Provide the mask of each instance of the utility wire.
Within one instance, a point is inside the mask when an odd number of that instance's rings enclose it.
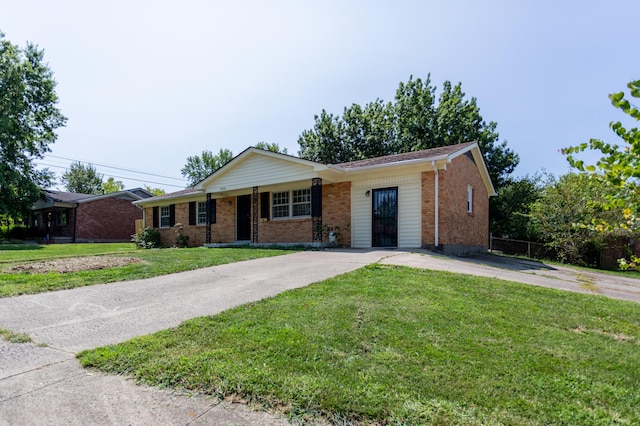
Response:
[[[154,184],[178,188],[185,188],[185,185],[179,186],[181,185],[169,184],[160,182],[150,181],[148,180],[129,177],[113,175],[107,172],[107,176],[117,178],[130,180],[134,181],[143,182],[149,184]],[[40,162],[35,164],[39,165],[64,169],[68,169],[68,167]],[[157,175],[151,175],[154,176],[159,176]]]
[[[50,157],[65,160],[76,162],[85,163],[99,166],[108,168],[130,172],[134,173],[141,174],[169,179],[185,182],[185,179],[166,176],[145,172],[138,171],[131,169],[94,162],[75,159],[65,157],[57,156],[50,154],[45,154],[45,157]]]

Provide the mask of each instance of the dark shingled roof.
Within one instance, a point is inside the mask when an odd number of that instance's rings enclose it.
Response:
[[[424,150],[405,153],[385,156],[350,162],[336,164],[335,166],[346,169],[380,165],[406,161],[424,159],[449,155],[467,147],[476,142],[468,142],[455,145],[440,147]]]
[[[205,195],[204,192],[197,190],[192,189],[194,188],[188,188],[181,190],[170,193],[165,194],[152,197],[145,200],[159,200],[165,198],[171,198],[193,194],[194,195]]]
[[[47,190],[46,195],[55,201],[62,202],[72,203],[85,198],[95,197],[97,195],[89,194],[85,194],[68,192]]]

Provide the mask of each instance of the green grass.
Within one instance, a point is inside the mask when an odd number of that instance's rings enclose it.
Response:
[[[146,278],[205,267],[262,257],[275,256],[292,252],[288,250],[241,248],[210,249],[204,248],[172,249],[136,249],[133,244],[61,244],[57,245],[0,245],[0,268],[5,269],[13,265],[62,258],[97,255],[111,255],[133,257],[143,261],[125,266],[99,270],[64,273],[53,272],[33,274],[24,272],[16,273],[0,272],[0,297],[5,297],[71,288],[97,284]]]
[[[283,410],[298,421],[321,415],[336,423],[355,422],[382,424],[581,424],[634,424],[640,416],[640,305],[633,303],[472,276],[376,265],[209,317],[190,320],[173,329],[78,354],[81,365],[119,374],[129,374],[144,383],[242,399],[268,408]]]
[[[0,328],[0,337],[11,343],[27,343],[32,342],[31,337],[26,334],[22,333],[17,333],[6,329]]]

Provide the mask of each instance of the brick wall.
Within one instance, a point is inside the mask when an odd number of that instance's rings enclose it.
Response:
[[[77,217],[76,222],[76,241],[83,242],[130,241],[132,235],[135,231],[135,219],[142,219],[142,210],[132,204],[131,200],[112,198],[107,198],[85,203],[79,204],[76,210]]]
[[[351,245],[350,226],[351,209],[350,204],[350,182],[323,185],[323,224],[340,227],[340,245]],[[313,241],[312,220],[308,218],[300,219],[260,221],[258,227],[258,243],[308,243]],[[216,212],[216,223],[211,224],[211,243],[231,243],[236,241],[236,197],[231,197],[217,199]],[[206,226],[189,226],[189,211],[188,202],[175,203],[175,221],[183,225],[183,234],[190,236],[189,246],[198,246],[206,243]],[[174,228],[159,228],[162,246],[174,246],[177,239]],[[149,207],[145,209],[145,227],[153,227],[153,209]],[[261,207],[259,197],[258,210]]]
[[[439,231],[440,243],[449,246],[466,246],[471,247],[473,251],[488,247],[489,207],[488,193],[476,165],[467,155],[461,155],[448,164],[446,171],[440,171],[440,192],[439,196],[440,212],[439,222],[440,226]],[[467,190],[469,184],[473,187],[473,213],[467,213]]]
[[[422,202],[421,212],[422,214],[422,233],[421,240],[423,246],[430,246],[434,244],[435,238],[435,172],[422,172],[421,180]],[[439,179],[441,185],[442,178]]]
[[[322,214],[322,220],[324,225],[339,227],[340,237],[339,244],[346,246],[351,246],[351,232],[350,228],[351,214],[351,182],[343,182],[339,183],[323,185],[322,193],[323,197]]]

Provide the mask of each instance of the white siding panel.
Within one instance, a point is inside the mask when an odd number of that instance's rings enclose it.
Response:
[[[360,187],[352,188],[351,198],[352,212],[351,226],[352,230],[352,246],[355,248],[369,248],[372,244],[371,234],[372,226],[372,201],[371,197],[366,197],[365,193],[367,188]]]
[[[352,182],[351,198],[352,208],[351,228],[352,232],[352,246],[356,248],[369,248],[372,244],[372,197],[366,197],[366,190],[398,186],[398,211],[399,215],[398,222],[398,247],[415,248],[420,247],[421,243],[421,177],[419,173],[405,175],[389,176],[383,176]]]
[[[421,182],[398,184],[398,246],[406,248],[417,248],[421,246]]]
[[[260,186],[311,179],[316,176],[312,167],[270,157],[258,156],[254,156],[246,159],[240,165],[229,171],[213,181],[206,189],[207,192],[219,192],[252,187],[257,185]]]

